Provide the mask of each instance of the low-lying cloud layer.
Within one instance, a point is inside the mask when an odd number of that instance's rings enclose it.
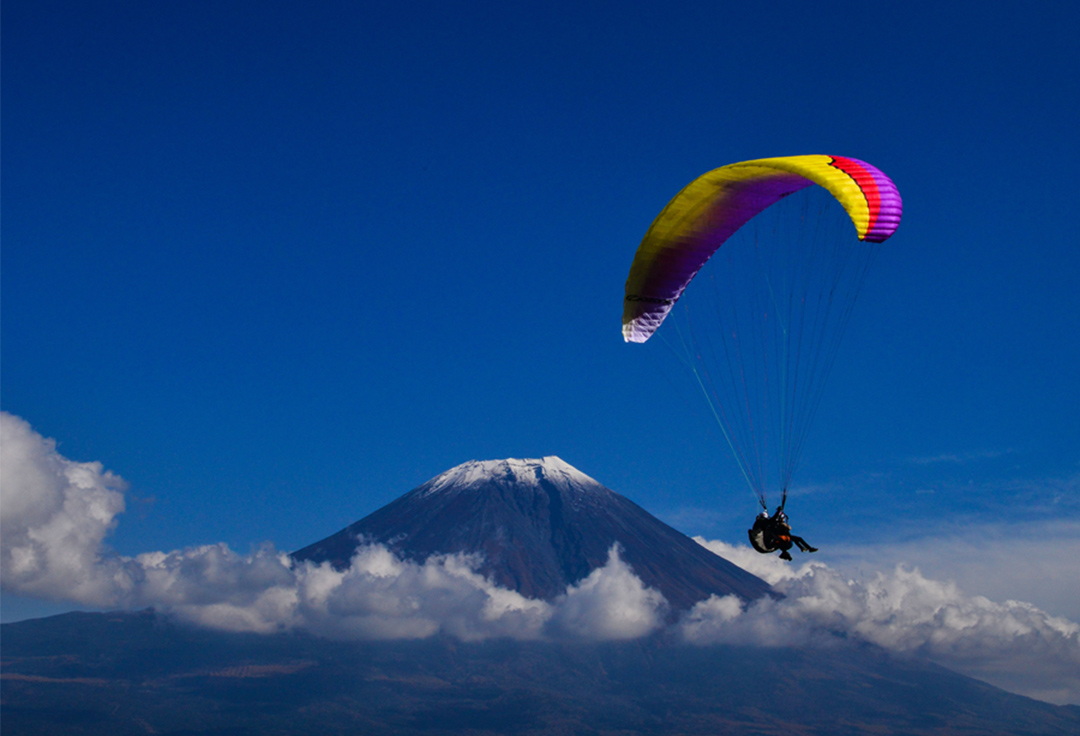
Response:
[[[698,539],[700,543],[773,584],[785,597],[745,604],[733,596],[709,598],[671,624],[667,602],[658,591],[646,587],[612,547],[607,562],[552,602],[528,599],[477,574],[478,560],[465,555],[434,556],[421,564],[401,560],[382,545],[360,547],[347,570],[295,561],[269,545],[243,556],[220,544],[126,557],[109,552],[103,542],[124,509],[125,482],[96,463],[71,462],[20,418],[0,412],[0,505],[0,578],[6,591],[100,607],[156,608],[193,623],[231,631],[270,632],[301,629],[329,637],[375,639],[422,638],[441,632],[472,642],[494,637],[611,640],[638,638],[661,630],[692,644],[734,643],[767,646],[841,646],[850,639],[872,643],[896,652],[920,655],[1007,689],[1052,702],[1080,704],[1080,626],[1021,602],[996,603],[902,566],[866,582],[853,581],[825,565],[811,563],[797,568],[745,548]]]
[[[1080,703],[1080,625],[1063,618],[1051,616],[1031,604],[1012,600],[999,604],[984,597],[965,594],[954,583],[928,579],[917,569],[900,565],[863,583],[817,562],[793,567],[772,556],[761,556],[751,549],[698,538],[697,542],[772,584],[784,597],[778,600],[767,599],[744,605],[734,597],[711,598],[696,605],[680,623],[682,635],[691,643],[753,643],[769,646],[833,645],[838,636],[872,643],[894,652],[924,656],[945,666],[1011,691],[1056,703]]]
[[[865,570],[871,578],[875,570],[890,569],[901,563],[918,567],[927,577],[954,580],[965,590],[975,590],[994,600],[1013,598],[1029,601],[1043,609],[1080,622],[1080,522],[1066,516],[1042,520],[1011,520],[1007,522],[928,525],[920,536],[905,535],[905,541],[875,544],[871,547],[856,544],[830,545],[828,558],[835,567],[853,571],[857,577]]]

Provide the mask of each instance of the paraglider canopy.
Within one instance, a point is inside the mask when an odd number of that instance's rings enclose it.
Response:
[[[698,177],[677,194],[652,223],[636,254],[626,285],[622,332],[627,342],[644,342],[656,331],[693,277],[724,242],[754,216],[786,196],[817,183],[826,189],[837,199],[850,216],[860,240],[883,242],[897,229],[902,211],[902,200],[893,182],[874,166],[852,158],[822,155],[804,155],[761,159],[726,165]]]
[[[712,293],[714,301],[689,319],[690,309],[680,309],[679,319],[660,335],[692,375],[720,427],[735,460],[763,509],[768,510],[766,486],[778,486],[783,500],[850,314],[878,247],[897,230],[902,210],[901,198],[893,182],[874,166],[850,157],[807,155],[759,159],[727,165],[698,177],[675,196],[653,221],[639,246],[626,280],[622,332],[626,342],[645,343],[655,334],[704,265],[712,259],[708,283],[692,289],[693,302],[701,292]]]

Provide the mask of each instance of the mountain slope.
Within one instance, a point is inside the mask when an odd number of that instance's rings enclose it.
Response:
[[[530,597],[551,600],[606,562],[612,544],[619,543],[621,557],[648,586],[659,589],[675,610],[685,609],[712,594],[734,594],[747,601],[769,594],[768,584],[709,551],[629,501],[556,457],[524,460],[470,461],[447,471],[341,531],[294,553],[294,558],[345,567],[360,541],[383,543],[402,556],[417,562],[439,553],[480,553],[484,561],[480,571],[498,584]]]
[[[440,636],[421,641],[343,642],[291,634],[268,635],[215,632],[179,626],[154,612],[94,614],[76,613],[0,626],[3,648],[3,736],[170,734],[174,736],[294,734],[537,734],[734,734],[828,736],[875,736],[880,734],[994,736],[1071,736],[1080,732],[1080,708],[1054,706],[1014,695],[916,659],[893,657],[876,648],[852,644],[812,650],[677,646],[653,638],[619,643],[493,641],[469,644]]]

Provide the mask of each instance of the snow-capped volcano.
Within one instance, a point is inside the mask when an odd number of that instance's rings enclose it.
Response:
[[[612,544],[619,543],[622,557],[647,586],[659,589],[675,610],[684,609],[712,594],[735,594],[748,601],[766,594],[770,587],[763,581],[719,557],[557,457],[466,462],[443,473],[332,536],[293,553],[295,558],[346,567],[359,543],[379,542],[410,560],[422,561],[431,555],[462,552],[482,555],[480,571],[498,584],[534,598],[552,599],[605,563]]]

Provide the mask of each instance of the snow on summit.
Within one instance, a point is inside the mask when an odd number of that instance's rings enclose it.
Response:
[[[539,459],[512,459],[477,461],[468,461],[448,470],[421,486],[420,495],[427,495],[452,488],[458,489],[489,481],[502,481],[517,485],[537,487],[542,479],[563,491],[574,490],[580,491],[602,485],[556,456],[547,456]]]

